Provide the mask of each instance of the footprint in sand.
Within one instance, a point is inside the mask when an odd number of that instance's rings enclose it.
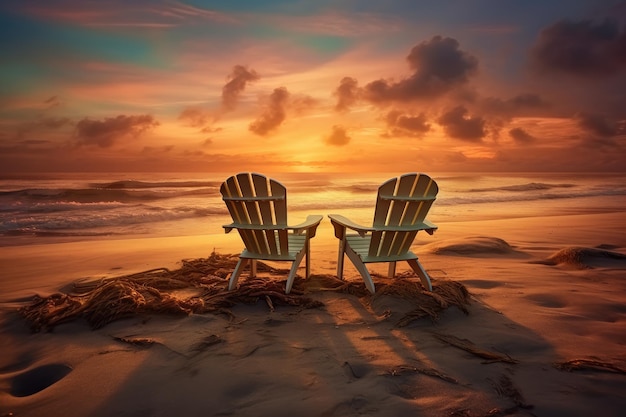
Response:
[[[72,368],[64,364],[49,364],[34,368],[12,378],[10,385],[10,394],[16,397],[26,397],[37,393],[45,389],[59,381],[72,371]]]

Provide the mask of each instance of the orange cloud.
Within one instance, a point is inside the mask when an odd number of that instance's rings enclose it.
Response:
[[[286,88],[282,87],[275,89],[269,98],[263,113],[254,121],[249,126],[249,130],[254,133],[263,136],[268,134],[279,127],[285,119],[286,115],[286,104],[289,97],[289,93]]]
[[[350,142],[351,138],[347,135],[347,131],[344,127],[337,125],[332,127],[332,133],[324,139],[325,143],[329,145],[338,146],[345,146]]]
[[[239,95],[244,91],[248,83],[256,81],[260,79],[260,77],[254,70],[250,70],[246,67],[241,65],[236,65],[233,69],[231,74],[228,77],[228,81],[222,90],[222,108],[227,111],[231,111],[235,109]]]

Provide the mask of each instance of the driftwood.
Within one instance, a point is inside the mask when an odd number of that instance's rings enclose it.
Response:
[[[582,359],[575,359],[567,361],[554,363],[554,365],[557,369],[572,372],[570,371],[586,370],[595,371],[616,373],[621,374],[626,374],[626,369],[617,366],[609,362],[605,362],[596,360]]]
[[[379,290],[375,295],[370,295],[362,281],[347,282],[330,275],[312,275],[305,280],[297,276],[290,294],[284,294],[285,281],[266,276],[245,279],[237,290],[227,291],[228,277],[238,261],[238,256],[213,253],[207,258],[184,260],[180,269],[174,270],[159,268],[109,279],[76,282],[68,293],[57,293],[45,298],[35,297],[30,304],[18,309],[34,331],[50,329],[59,324],[79,318],[84,318],[93,329],[100,328],[113,321],[142,314],[164,313],[185,315],[211,313],[233,315],[229,308],[239,304],[253,304],[260,300],[264,301],[271,312],[280,306],[293,306],[306,309],[321,307],[323,303],[308,296],[320,291],[332,291],[356,296],[368,302],[374,297],[386,294],[413,300],[417,309],[402,320],[402,326],[424,316],[435,319],[440,311],[453,305],[467,311],[465,307],[469,302],[467,290],[459,283],[452,281],[444,281],[434,284],[432,292],[427,291],[418,283],[403,279],[377,283]],[[288,271],[274,268],[259,261],[257,267],[258,272],[270,275],[286,276]]]
[[[458,380],[441,372],[436,369],[432,368],[411,366],[405,365],[400,365],[388,371],[388,375],[393,376],[401,376],[409,374],[413,374],[417,373],[422,374],[429,376],[438,378],[450,383],[455,384],[461,384]]]
[[[450,345],[466,351],[476,356],[486,359],[486,363],[501,362],[514,364],[519,362],[508,355],[495,352],[483,349],[477,346],[472,342],[467,339],[461,339],[456,336],[438,333],[433,333],[432,335],[441,341]]]

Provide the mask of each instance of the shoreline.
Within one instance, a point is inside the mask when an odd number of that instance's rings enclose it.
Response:
[[[206,257],[213,251],[224,254],[238,254],[244,247],[236,231],[229,234],[204,234],[200,235],[143,237],[132,236],[121,239],[91,239],[75,241],[7,246],[0,249],[0,265],[5,274],[0,283],[0,293],[4,300],[17,282],[22,281],[22,290],[28,290],[25,280],[33,279],[34,290],[42,285],[49,290],[77,279],[122,275],[159,267],[174,268],[181,260]],[[546,256],[573,242],[578,246],[593,247],[604,244],[626,247],[626,228],[622,221],[624,214],[618,212],[539,217],[535,216],[486,220],[439,223],[439,228],[433,236],[418,235],[413,247],[419,255],[422,246],[457,237],[485,235],[498,237],[515,246],[540,239],[549,232],[552,245],[539,252]],[[333,236],[332,225],[325,218],[311,243],[313,273],[335,273],[338,240]],[[349,274],[358,278],[356,271],[346,262],[350,269]],[[611,242],[606,242],[601,238],[606,235],[612,235]],[[570,223],[576,226],[567,227]],[[399,267],[405,268],[400,262]]]

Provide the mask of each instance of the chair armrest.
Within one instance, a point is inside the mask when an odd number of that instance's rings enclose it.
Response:
[[[236,223],[232,223],[230,224],[221,226],[225,229],[225,233],[228,233],[234,229],[251,230],[288,230],[289,228],[285,225],[273,225],[275,226],[265,225],[244,224]]]
[[[310,238],[314,237],[316,232],[317,227],[323,219],[323,215],[309,215],[304,222],[293,226],[288,227],[289,230],[293,230],[295,234],[300,234],[305,231],[306,231]]]
[[[335,234],[337,238],[342,239],[345,235],[345,229],[347,228],[355,231],[362,237],[366,235],[367,233],[377,231],[418,231],[423,230],[432,235],[439,227],[429,221],[425,220],[423,222],[405,226],[384,226],[368,227],[357,224],[342,215],[331,214],[327,216],[330,218],[331,222],[335,228]]]
[[[377,231],[392,231],[396,232],[409,231],[419,231],[423,230],[431,235],[439,228],[436,225],[426,220],[420,223],[416,223],[412,225],[387,226],[377,226],[373,228]]]
[[[423,220],[424,227],[425,225],[426,227],[422,230],[425,230],[429,235],[433,235],[433,234],[438,228],[438,226],[431,222],[427,220]]]
[[[293,230],[295,234],[300,234],[304,231],[311,229],[312,233],[311,237],[315,236],[315,230],[323,218],[323,215],[309,215],[305,221],[295,226],[279,225],[267,225],[247,224],[233,223],[221,226],[225,229],[225,233],[228,233],[234,229],[251,230]]]
[[[336,214],[329,214],[328,217],[330,218],[331,222],[335,229],[335,236],[340,239],[343,239],[345,236],[345,229],[348,228],[357,232],[360,236],[364,237],[367,233],[375,230],[374,228],[360,225],[352,221],[344,216]]]

